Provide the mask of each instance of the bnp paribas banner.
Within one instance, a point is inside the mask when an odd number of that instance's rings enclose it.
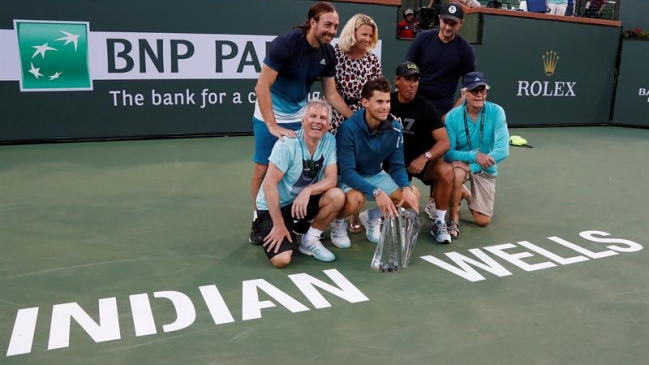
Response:
[[[649,40],[624,40],[622,47],[619,78],[618,79],[613,122],[615,124],[626,125],[649,126],[649,72],[645,63],[649,58]]]
[[[120,6],[128,4],[124,1],[90,3],[77,1],[55,4],[39,0],[30,5],[23,2],[9,0],[0,5],[0,93],[3,107],[0,123],[0,142],[227,134],[250,133],[256,96],[254,89],[269,43],[278,35],[305,21],[311,1],[281,0],[270,2],[245,0],[234,4],[217,2],[193,7],[171,2],[160,8],[157,2],[145,1],[130,10],[127,18]],[[394,11],[385,7],[364,5],[364,9],[379,21],[393,20]],[[337,4],[343,21],[351,11],[358,12],[359,5]],[[245,7],[257,9],[244,17],[235,17]],[[315,85],[309,98],[319,96],[321,88]],[[380,57],[382,41],[374,52]]]
[[[228,133],[247,132],[251,131],[250,120],[256,98],[254,86],[262,65],[266,47],[275,35],[189,34],[133,32],[92,32],[90,22],[27,20],[15,19],[13,30],[0,30],[0,46],[3,66],[0,70],[0,91],[6,104],[2,140],[29,140]]]

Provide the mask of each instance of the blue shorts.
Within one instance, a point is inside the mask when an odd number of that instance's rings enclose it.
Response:
[[[253,124],[253,130],[255,138],[255,150],[253,156],[253,161],[258,164],[267,165],[269,164],[268,158],[270,157],[273,147],[278,138],[272,135],[269,131],[265,123],[254,117],[252,118]],[[296,131],[302,127],[300,121],[295,123],[287,123],[279,124],[281,127]]]
[[[399,188],[390,175],[386,171],[382,171],[374,175],[369,175],[361,176],[365,181],[379,188],[383,191],[389,196],[395,191]],[[339,176],[338,185],[345,193],[353,189],[342,182],[342,180]],[[369,195],[365,194],[367,199],[373,201],[375,200],[371,194]]]

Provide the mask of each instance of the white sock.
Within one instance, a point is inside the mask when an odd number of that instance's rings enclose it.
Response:
[[[305,241],[316,239],[314,240],[319,240],[321,235],[323,231],[321,230],[316,229],[311,226],[305,235],[304,240],[305,238]]]
[[[442,210],[436,209],[435,212],[435,220],[440,222],[444,222],[447,211],[448,210]]]
[[[343,219],[335,218],[333,222],[332,223],[337,226],[340,226],[344,224],[345,219]]]

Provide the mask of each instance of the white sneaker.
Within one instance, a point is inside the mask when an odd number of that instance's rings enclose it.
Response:
[[[323,246],[319,239],[305,240],[306,235],[302,235],[301,243],[298,248],[299,252],[305,255],[310,256],[314,256],[317,260],[325,262],[330,262],[335,260],[335,255]]]
[[[367,210],[360,213],[359,216],[361,223],[366,229],[366,235],[369,241],[376,244],[378,243],[380,239],[382,219],[380,218],[372,220],[369,219],[369,215]]]
[[[433,225],[431,232],[431,235],[435,237],[436,241],[440,243],[447,243],[445,244],[451,243],[451,236],[448,232],[447,223],[444,221],[436,221]]]
[[[426,205],[424,210],[427,214],[431,220],[435,221],[435,217],[436,205],[434,200],[430,200]]]
[[[330,226],[331,232],[331,241],[336,247],[344,249],[351,247],[351,242],[347,233],[347,226],[348,228],[347,222],[343,219],[334,219]]]

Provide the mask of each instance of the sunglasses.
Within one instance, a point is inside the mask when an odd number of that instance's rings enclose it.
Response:
[[[310,159],[311,160],[307,160],[307,166],[309,170],[307,176],[312,179],[313,178],[317,175],[318,172],[316,164],[314,160]]]
[[[488,91],[486,87],[482,86],[484,87],[477,87],[471,90],[467,90],[473,95],[475,95],[474,96],[479,94],[486,95]]]

